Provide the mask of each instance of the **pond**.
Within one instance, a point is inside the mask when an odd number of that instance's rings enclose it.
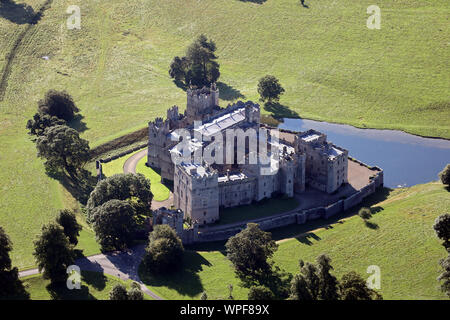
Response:
[[[295,119],[285,118],[278,127],[294,131],[303,131],[314,129],[326,134],[329,141],[350,151],[348,155],[369,165],[381,167],[384,171],[384,185],[392,188],[410,186],[437,180],[438,174],[450,160],[450,140],[441,139],[425,138],[393,130],[361,129],[346,125],[329,123],[303,119]]]

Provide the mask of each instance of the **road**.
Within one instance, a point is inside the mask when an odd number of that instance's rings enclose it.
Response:
[[[147,288],[138,275],[138,268],[145,252],[144,245],[140,245],[126,251],[119,252],[113,252],[106,254],[99,254],[87,257],[80,258],[75,261],[75,265],[79,266],[81,271],[90,271],[102,273],[117,277],[124,281],[129,280],[135,281],[141,286],[141,290],[156,300],[163,300],[163,298]],[[19,272],[19,277],[23,277],[38,274],[39,272],[37,268]]]

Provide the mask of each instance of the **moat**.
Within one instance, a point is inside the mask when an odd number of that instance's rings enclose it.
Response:
[[[356,128],[349,125],[336,124],[303,119],[295,119],[285,118],[278,128],[296,131],[305,131],[309,129],[314,129],[325,133],[330,141],[349,150],[349,156],[357,159],[369,165],[381,167],[384,171],[384,185],[391,188],[410,186],[437,180],[438,174],[450,160],[450,141],[443,139],[424,138],[399,131],[391,130],[363,129]]]

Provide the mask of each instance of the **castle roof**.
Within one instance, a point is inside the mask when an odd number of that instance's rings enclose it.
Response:
[[[245,113],[245,107],[239,108],[203,124],[194,130],[200,133],[205,136],[212,136],[219,132],[220,132],[234,125],[246,120]]]

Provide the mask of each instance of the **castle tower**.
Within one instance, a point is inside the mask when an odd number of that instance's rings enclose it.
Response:
[[[209,115],[211,115],[216,107],[219,105],[219,90],[215,84],[211,84],[211,88],[204,87],[201,89],[187,89],[187,104],[185,113],[187,118],[187,123],[192,124],[196,120],[202,120]]]

